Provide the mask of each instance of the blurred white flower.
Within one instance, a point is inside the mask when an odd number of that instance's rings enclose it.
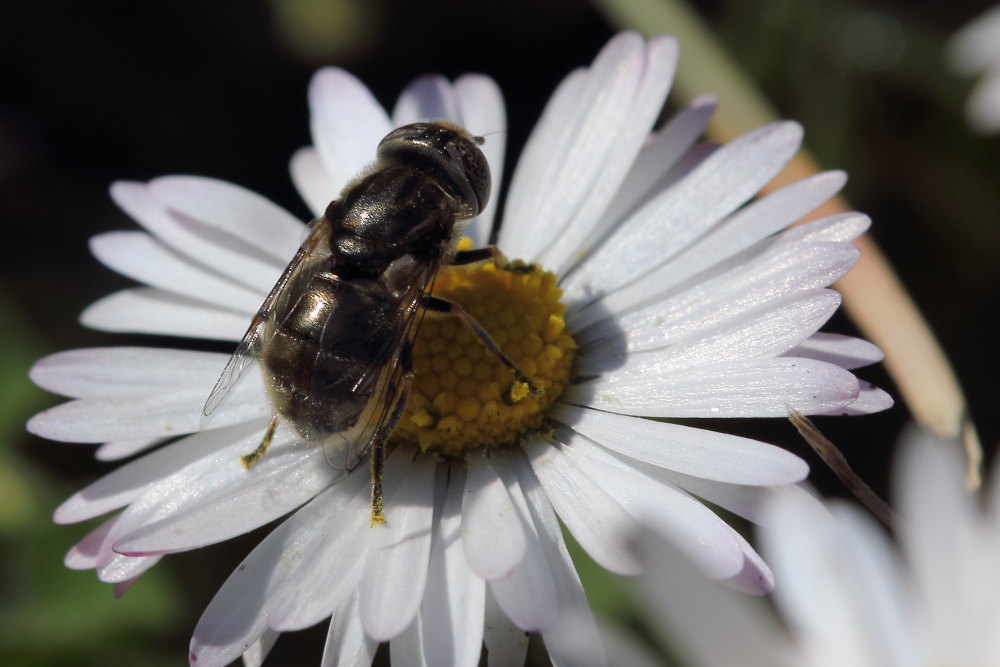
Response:
[[[993,134],[1000,131],[1000,6],[996,6],[973,21],[955,34],[947,46],[947,53],[951,66],[955,71],[971,76],[981,76],[967,102],[966,117],[973,129],[984,134]]]
[[[446,339],[436,323],[425,322],[417,342],[415,391],[385,469],[386,526],[369,526],[367,469],[359,469],[340,482],[320,451],[285,433],[249,471],[239,458],[257,446],[273,409],[259,383],[247,383],[203,431],[199,414],[227,355],[158,348],[85,349],[54,355],[36,364],[31,376],[39,385],[75,400],[38,415],[28,425],[33,432],[59,441],[100,443],[99,458],[117,459],[165,443],[69,498],[55,513],[58,522],[75,522],[122,510],[69,552],[68,567],[91,568],[122,591],[163,555],[223,541],[290,514],[246,559],[216,595],[193,634],[191,660],[199,666],[262,660],[278,632],[301,629],[332,617],[324,665],[369,662],[379,641],[389,641],[393,657],[409,664],[476,665],[485,641],[491,666],[523,663],[527,631],[540,632],[556,665],[584,646],[595,664],[604,661],[593,632],[571,637],[561,630],[561,608],[587,609],[583,590],[564,543],[557,516],[598,564],[621,574],[640,571],[625,538],[643,520],[666,532],[708,575],[758,593],[771,589],[771,573],[747,542],[698,498],[756,521],[760,499],[773,488],[800,499],[805,463],[781,449],[754,440],[644,418],[785,417],[790,406],[806,414],[862,414],[887,408],[892,400],[848,371],[881,359],[876,347],[855,338],[817,333],[841,301],[827,286],[847,272],[859,256],[851,241],[868,227],[867,217],[853,212],[785,229],[840,189],[846,178],[839,172],[822,173],[751,202],[799,147],[802,131],[794,122],[771,124],[721,147],[697,143],[716,103],[701,98],[650,135],[671,83],[677,57],[676,40],[623,33],[612,40],[590,67],[571,73],[554,93],[515,170],[497,242],[504,253],[554,271],[563,294],[536,324],[512,289],[483,308],[483,324],[529,376],[565,360],[564,374],[552,376],[545,404],[528,397],[516,406],[534,406],[513,436],[489,440],[476,418],[510,412],[477,373],[483,354],[476,340],[458,354],[464,330]],[[107,297],[84,312],[84,323],[102,329],[236,341],[303,237],[304,224],[268,201],[236,186],[205,178],[169,177],[146,183],[115,183],[113,199],[146,230],[99,235],[91,246],[102,263],[145,284]],[[314,145],[292,159],[293,180],[316,215],[373,157],[376,144],[391,128],[421,119],[447,118],[488,137],[484,149],[496,178],[502,173],[505,116],[499,89],[486,76],[422,77],[404,91],[390,117],[360,82],[340,69],[323,69],[309,87]],[[538,269],[506,272],[540,294],[560,296],[551,275]],[[465,230],[477,244],[489,239],[494,203]]]
[[[1000,466],[993,470],[991,494],[981,499],[970,496],[963,487],[964,474],[957,444],[942,442],[914,427],[903,440],[894,475],[895,506],[899,514],[899,545],[892,544],[879,523],[854,505],[841,501],[828,504],[828,514],[778,497],[765,504],[764,514],[770,529],[762,532],[763,550],[775,572],[775,598],[779,619],[760,601],[725,590],[700,575],[675,549],[644,539],[643,549],[652,561],[638,588],[660,621],[660,631],[694,666],[799,667],[980,667],[1000,664],[1000,509]]]

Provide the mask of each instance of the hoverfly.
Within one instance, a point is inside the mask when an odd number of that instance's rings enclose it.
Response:
[[[488,164],[479,147],[483,140],[448,122],[435,121],[407,125],[392,131],[378,144],[375,163],[349,184],[312,225],[309,234],[265,300],[207,400],[203,415],[209,418],[254,361],[260,362],[274,413],[260,447],[242,458],[248,468],[265,453],[280,420],[290,424],[302,440],[321,446],[334,469],[350,472],[370,452],[372,525],[384,523],[381,484],[386,442],[403,414],[412,380],[411,347],[422,317],[429,311],[458,317],[511,372],[533,392],[534,386],[499,349],[479,323],[459,306],[429,294],[440,267],[484,261],[500,256],[494,246],[460,252],[455,248],[461,221],[474,217],[483,209],[490,195],[491,179]]]

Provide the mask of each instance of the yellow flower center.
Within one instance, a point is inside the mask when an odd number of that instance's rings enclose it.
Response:
[[[565,329],[562,292],[556,285],[556,276],[533,265],[502,260],[466,266],[446,267],[439,272],[432,295],[457,303],[482,325],[503,352],[540,390],[536,395],[512,374],[457,317],[427,314],[414,342],[413,361],[415,375],[405,412],[391,439],[396,443],[418,443],[422,451],[460,457],[468,449],[515,445],[522,433],[542,427],[545,413],[559,395],[569,378],[575,343]]]

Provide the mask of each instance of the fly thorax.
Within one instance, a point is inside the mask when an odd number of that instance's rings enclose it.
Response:
[[[456,220],[461,218],[456,200],[441,188],[439,183],[420,171],[396,166],[373,173],[354,186],[346,197],[332,204],[327,213],[328,218],[336,220],[331,250],[336,256],[338,266],[367,275],[379,275],[393,260],[408,254],[418,257],[439,258],[451,242]]]

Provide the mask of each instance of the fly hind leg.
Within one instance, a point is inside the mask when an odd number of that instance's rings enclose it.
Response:
[[[389,389],[396,395],[387,419],[381,420],[372,437],[370,455],[371,489],[371,526],[386,524],[383,499],[384,466],[387,442],[404,413],[409,396],[413,376],[411,350],[410,342],[405,342],[400,361],[404,370],[399,380],[399,386]]]
[[[278,415],[273,415],[270,421],[268,427],[260,444],[251,452],[240,457],[240,459],[245,469],[249,470],[254,464],[262,458],[273,440],[278,420]]]

